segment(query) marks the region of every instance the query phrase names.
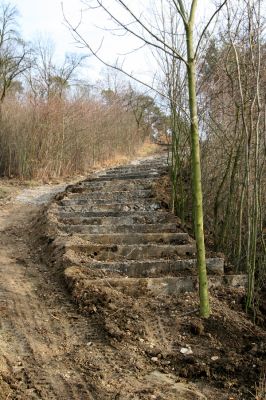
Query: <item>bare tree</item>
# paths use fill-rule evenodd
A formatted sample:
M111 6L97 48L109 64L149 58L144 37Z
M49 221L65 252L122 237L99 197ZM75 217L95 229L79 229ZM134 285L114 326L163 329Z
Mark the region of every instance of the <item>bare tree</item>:
M31 64L30 51L20 35L18 29L17 19L18 15L17 9L7 2L7 4L3 3L0 7L0 103L4 101L5 97L13 82L24 72L29 68Z
M77 70L81 65L86 56L73 54L66 54L64 61L61 65L57 65L54 60L54 46L52 41L48 39L39 38L36 43L33 50L34 60L32 63L30 71L27 75L27 79L34 94L35 98L49 99L56 96L61 99L68 88L71 82L74 78Z
M182 224L184 224L188 211L188 206L189 200L186 193L185 181L187 180L187 167L189 163L189 132L188 97L186 81L187 77L186 72L186 66L183 61L176 58L174 54L169 54L169 52L164 52L159 49L154 49L153 54L160 68L159 81L159 85L160 89L165 95L164 99L170 115L170 124L171 134L170 138L171 146L171 157L170 163L171 171L172 197L171 208L181 219ZM185 50L184 36L177 35L180 20L171 6L162 7L162 2L159 10L154 10L154 17L158 31L164 41L170 42L173 48L178 49L178 52L184 56Z
M266 267L265 235L263 231L263 222L266 214L265 203L265 159L266 155L265 140L265 98L263 91L266 81L265 73L262 67L266 59L266 51L264 31L265 23L262 13L262 1L244 0L236 4L232 1L228 2L225 14L224 23L219 32L219 39L211 43L204 61L205 66L202 90L204 106L207 114L206 128L207 138L204 145L203 166L206 172L204 181L205 193L205 205L208 210L209 227L214 233L214 240L216 247L223 251L237 270L245 271L248 275L247 308L254 308L256 290L265 276Z

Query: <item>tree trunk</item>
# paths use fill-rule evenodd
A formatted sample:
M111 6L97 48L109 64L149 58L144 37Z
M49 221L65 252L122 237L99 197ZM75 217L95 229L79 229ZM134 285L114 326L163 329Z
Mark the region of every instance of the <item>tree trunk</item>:
M198 114L197 110L196 87L196 71L193 44L193 21L190 21L186 27L187 45L187 68L188 78L189 100L189 104L191 125L190 129L191 135L192 174L193 190L193 202L195 225L195 233L197 249L197 261L199 281L200 309L200 315L205 318L209 318L210 312L208 289L207 271L206 266L204 237L203 220L202 190L201 177L200 149L199 138Z

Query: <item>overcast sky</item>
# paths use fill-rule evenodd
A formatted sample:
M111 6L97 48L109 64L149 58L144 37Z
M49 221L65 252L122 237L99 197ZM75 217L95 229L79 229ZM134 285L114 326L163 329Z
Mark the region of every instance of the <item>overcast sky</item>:
M71 23L75 24L79 21L82 4L81 0L13 0L13 4L16 4L20 14L20 24L24 39L31 41L40 34L51 38L55 44L56 60L62 60L65 52L77 52L88 53L87 49L78 49L70 33L64 23L61 3L63 5L65 14ZM140 47L141 42L131 36L122 37L113 35L99 28L110 27L110 22L103 11L99 10L93 10L84 13L83 22L80 32L96 50L104 37L100 53L103 58L108 62L113 64L119 55L120 62L125 59L123 66L129 73L133 73L142 79L151 81L153 75L155 71L155 62L147 48L145 48L124 57L122 54L127 53L128 49L132 50ZM100 77L101 72L104 67L92 57L88 61L88 67L86 70L87 78L92 82ZM134 8L144 4L149 4L149 0L127 0L127 4ZM121 18L121 13L115 9L115 0L106 0L105 4L112 6L112 10ZM201 0L199 10L200 15L204 12L204 4L209 6L212 0ZM89 4L93 4L93 0L89 0Z
M74 23L79 21L82 4L79 0L18 0L13 2L18 8L20 15L20 24L24 39L32 41L40 35L43 35L51 38L55 45L56 60L62 60L66 52L80 52L84 54L89 52L85 49L79 49L75 43L70 33L65 25L63 17L61 3L63 4L65 14L70 21ZM100 44L104 35L105 37L102 47L102 53L107 62L114 63L120 53L125 53L128 48L134 49L140 45L134 38L112 37L96 27L104 27L110 25L110 22L102 11L94 11L85 13L81 30L85 36L96 49ZM130 72L135 71L143 76L153 74L148 52L142 51L137 55L132 55L128 57L127 65ZM104 67L101 63L96 61L92 56L88 61L87 78L92 81L99 78Z

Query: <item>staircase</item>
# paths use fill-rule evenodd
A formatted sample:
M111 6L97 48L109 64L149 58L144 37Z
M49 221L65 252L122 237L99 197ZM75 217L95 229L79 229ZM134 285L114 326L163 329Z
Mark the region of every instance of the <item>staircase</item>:
M87 280L93 280L94 285L110 285L119 290L128 292L134 295L141 286L155 295L166 295L198 290L195 241L185 232L180 229L177 218L169 212L164 203L156 199L155 186L162 177L167 174L167 163L165 154L150 159L110 169L94 175L88 179L68 187L64 193L57 196L49 209L50 220L57 228L56 238L53 242L53 254L56 261L64 270L67 281L71 280L74 269L81 268ZM225 275L224 270L224 260L220 258L208 258L207 265L210 287L227 286L245 286L246 277L242 275Z

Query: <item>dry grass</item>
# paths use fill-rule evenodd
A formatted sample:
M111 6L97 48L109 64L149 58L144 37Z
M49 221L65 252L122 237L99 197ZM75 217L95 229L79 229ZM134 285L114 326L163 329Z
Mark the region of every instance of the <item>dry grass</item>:
M162 147L159 145L150 141L149 139L146 139L144 142L137 151L137 156L142 157L148 156L159 152L162 150Z

